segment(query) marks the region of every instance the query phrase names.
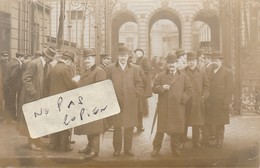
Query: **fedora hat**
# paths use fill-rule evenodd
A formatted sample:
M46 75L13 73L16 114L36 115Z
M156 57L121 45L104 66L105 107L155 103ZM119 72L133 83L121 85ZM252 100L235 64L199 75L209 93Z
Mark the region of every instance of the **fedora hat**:
M178 58L181 56L185 54L187 54L184 49L178 49L175 53Z
M107 53L102 53L104 54L100 54L101 59L102 58L109 57L109 54Z
M187 53L187 60L197 59L198 57L196 52L191 51Z
M222 53L220 52L213 52L211 55L211 59L223 59L224 57Z
M66 50L62 53L62 57L64 57L72 59L72 61L74 61L75 55L76 55L74 51L70 50Z
M96 56L96 55L93 49L87 48L89 49L84 49L83 52L83 57Z
M43 53L45 57L46 56L51 59L55 59L54 58L56 54L56 49L52 46L48 46L47 48L43 49Z
M174 53L168 53L168 54L166 58L166 62L168 63L177 62L177 55Z
M121 53L129 53L130 51L130 49L124 46L120 46L118 49L118 52Z

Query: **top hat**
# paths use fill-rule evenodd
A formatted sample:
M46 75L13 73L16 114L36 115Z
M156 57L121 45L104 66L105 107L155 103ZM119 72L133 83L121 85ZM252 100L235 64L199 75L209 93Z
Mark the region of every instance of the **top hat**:
M43 49L43 54L49 58L52 59L54 59L55 54L56 56L56 51L54 47L52 46L48 46L47 48Z
M174 53L168 53L167 57L166 58L167 63L170 63L178 61L177 60L177 55Z
M223 59L224 57L221 52L213 52L211 56L211 59Z
M9 56L8 51L2 51L1 54L3 56L8 56L8 54Z
M134 50L134 54L135 53L138 51L142 52L142 55L144 55L144 51L142 49L138 48Z
M121 46L118 48L118 52L121 53L129 53L130 51L127 47L123 46Z
M26 56L26 54L21 52L17 52L16 55L17 59L18 57L22 57Z
M65 50L62 54L63 57L66 57L72 59L73 62L75 57L75 52L74 52L71 50Z
M191 51L187 53L187 60L197 59L198 57L196 52Z
M94 50L89 48L90 49L84 49L83 52L83 57L96 56L96 53L95 55Z
M184 49L179 49L174 53L176 54L178 58L183 55L186 54L187 54Z

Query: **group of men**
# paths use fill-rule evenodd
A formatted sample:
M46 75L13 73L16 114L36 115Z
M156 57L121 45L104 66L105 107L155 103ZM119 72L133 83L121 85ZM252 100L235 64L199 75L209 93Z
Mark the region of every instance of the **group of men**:
M84 66L79 75L75 75L72 65L75 60L76 53L71 50L64 50L57 59L57 52L54 47L48 46L41 51L39 57L34 59L23 65L22 53L17 53L18 70L15 78L19 87L13 84L18 90L15 95L19 94L20 98L20 105L49 96L108 79L112 80L121 111L119 114L74 128L74 133L78 135L87 135L87 146L78 153L84 153L87 158L93 158L98 156L100 143L100 135L111 126L113 126L113 138L114 156L120 156L123 147L124 154L130 156L135 156L132 150L134 126L139 133L144 131L142 121L144 115L148 115L148 105L147 98L152 97L152 92L158 95L158 99L156 115L158 119L156 135L153 141L153 146L152 157L158 157L162 142L165 133L171 136L171 148L174 155L181 156L181 150L187 139L187 130L190 125L192 128L192 138L193 146L197 148L208 146L210 137L213 133L215 135L217 148L222 148L224 133L224 125L229 123L229 114L228 109L232 99L233 82L232 72L222 64L224 56L219 52L215 52L210 55L212 62L209 66L206 64L202 67L198 65L198 55L195 51L186 53L182 48L174 53L169 53L166 58L166 69L158 74L155 79L153 86L151 86L150 71L150 67L147 57L145 57L143 49L136 49L134 52L136 60L132 58L132 51L128 48L124 46L119 46L115 63L111 63L111 56L108 54L100 54L101 63L97 63L97 57L93 49L84 49L82 59ZM65 152L73 150L70 146L71 142L71 130L67 130L50 135L50 144L48 144L48 148L55 151ZM39 138L35 139L30 138L25 120L22 112L15 112L19 119L19 130L23 136L27 136L30 149L39 151L46 147ZM8 108L8 101L6 108L13 112L11 104ZM207 53L199 55L206 57ZM11 93L9 96L14 97Z
M229 124L229 107L232 101L233 85L233 76L231 71L223 65L224 56L219 52L200 54L200 59L197 53L192 51L187 53L181 48L174 53L168 53L166 60L166 70L158 74L153 85L153 92L158 95L158 101L156 113L158 116L157 132L153 141L153 150L151 155L154 157L158 156L162 145L162 141L165 133L171 136L171 148L173 155L182 156L181 150L187 140L187 131L189 126L192 127L192 142L194 148L202 148L210 146L210 138L213 134L216 142L214 145L218 148L222 148L225 124ZM203 58L203 66L200 65ZM212 62L208 63L209 59Z

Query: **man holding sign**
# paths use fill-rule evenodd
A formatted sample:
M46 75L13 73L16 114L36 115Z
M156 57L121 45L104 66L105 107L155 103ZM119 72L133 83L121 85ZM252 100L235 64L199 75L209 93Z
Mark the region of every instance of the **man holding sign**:
M98 120L75 128L75 134L80 135L87 135L88 140L88 144L86 148L82 150L79 151L79 153L84 153L86 154L86 158L92 158L98 156L100 143L100 134L103 133L103 119ZM79 82L79 86L81 87L95 83L106 79L106 72L101 68L95 64L96 56L93 50L91 49L85 49L83 52L83 58L85 65L85 70L83 73Z
M121 151L122 145L122 132L121 128L124 127L124 154L131 156L135 156L131 149L132 148L133 134L133 128L138 126L138 119L137 115L138 109L138 98L142 92L144 87L139 71L139 67L133 64L128 62L129 55L130 51L126 46L120 46L118 52L118 62L114 63L107 67L107 73L108 79L111 79L113 83L119 104L121 110L120 113L112 117L111 116L112 122L113 127L114 126L113 142L114 150L114 156L119 156Z

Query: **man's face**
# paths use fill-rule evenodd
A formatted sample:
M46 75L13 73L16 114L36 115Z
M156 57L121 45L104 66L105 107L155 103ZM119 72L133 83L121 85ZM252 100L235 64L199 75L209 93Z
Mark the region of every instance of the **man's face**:
M128 60L129 56L127 52L121 52L123 53L119 53L118 57L118 61L122 64L126 64Z
M198 66L200 67L204 67L205 65L205 58L203 57L199 57L198 62Z
M222 59L212 59L212 65L214 69L215 69L221 66L222 64Z
M84 61L86 69L87 68L88 68L95 64L95 57L93 56L87 56L89 57L85 57Z
M106 65L112 64L111 63L111 57L109 56L102 58L102 63Z
M186 54L181 56L180 57L178 60L178 68L180 69L184 69L187 65L187 55Z
M187 61L187 65L190 69L194 70L195 67L196 69L197 63L197 59L190 59L188 60Z
M144 54L140 51L136 51L135 54L137 57L138 58L142 57L143 55Z
M19 57L19 59L22 63L25 59L24 57Z
M167 65L168 70L173 71L175 71L177 67L178 63L179 62L173 61L175 62L168 62L166 63Z

